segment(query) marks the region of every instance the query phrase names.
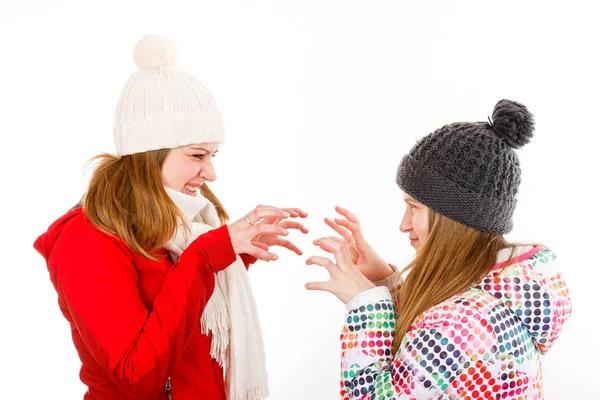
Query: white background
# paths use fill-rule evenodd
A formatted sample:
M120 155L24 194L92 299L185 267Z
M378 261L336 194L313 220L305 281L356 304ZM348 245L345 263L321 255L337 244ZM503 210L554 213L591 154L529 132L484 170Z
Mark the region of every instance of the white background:
M574 312L554 348L544 358L544 383L547 400L598 398L597 362L599 357L596 331L590 327L598 314L598 173L599 50L600 24L592 2L472 2L320 1L39 1L0 0L0 106L3 262L0 283L0 397L8 399L78 399L86 391L78 379L79 362L42 258L32 248L33 241L55 219L77 202L86 187L85 162L100 151L113 152L112 127L115 106L122 85L135 68L130 56L133 45L148 32L164 33L177 41L182 55L181 67L193 72L216 97L227 126L227 139L215 161L219 180L212 186L235 219L259 203L303 208L311 215L305 224L312 231L307 237L293 236L306 255L300 258L281 251L278 263L257 264L250 270L264 331L273 400L338 398L339 336L344 314L343 304L327 293L306 292L304 282L326 278L324 271L303 264L314 253L311 240L329 233L321 219L332 215L335 204L350 208L363 220L365 235L386 260L401 266L410 260L413 252L398 228L404 205L395 182L396 165L418 138L449 122L485 120L498 100L506 97L526 104L536 117L537 129L532 143L519 151L524 176L510 239L543 243L556 251L572 293Z

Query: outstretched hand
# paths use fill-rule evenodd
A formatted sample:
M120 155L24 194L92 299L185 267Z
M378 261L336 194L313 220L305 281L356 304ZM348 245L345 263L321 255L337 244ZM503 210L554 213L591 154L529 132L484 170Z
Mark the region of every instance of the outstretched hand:
M333 237L326 237L318 239L313 242L323 250L333 255L335 259L335 263L326 257L314 256L310 257L306 262L307 265L319 265L325 267L330 275L330 280L323 282L310 282L305 285L308 290L318 290L330 292L339 298L342 302L346 303L359 293L376 286L362 274L352 260L352 252L349 246L342 239Z
M264 261L271 261L279 259L277 255L269 251L271 246L281 246L289 249L299 254L303 254L294 244L287 240L280 237L289 235L288 229L297 229L304 233L308 233L308 231L302 224L292 221L287 221L287 218L300 216L304 218L308 215L303 211L295 208L285 209L270 206L258 205L252 211L236 221L228 225L230 235L233 248L236 254L247 254Z
M343 218L336 218L333 220L326 218L325 223L341 236L347 246L352 261L366 278L372 281L380 280L385 278L393 273L394 269L380 257L365 239L362 233L360 221L353 213L346 209L339 207L334 208Z
M262 244L268 247L277 246L283 247L299 255L302 255L302 251L295 245L289 241L281 238L279 235L271 233L262 233L251 239L254 244ZM269 224L277 226L287 230L292 229L298 230L304 234L309 232L307 228L299 222L277 217L272 217L268 218L264 218L256 224ZM309 215L300 209L296 208L283 208L282 210L288 213L291 216L288 218L305 218Z

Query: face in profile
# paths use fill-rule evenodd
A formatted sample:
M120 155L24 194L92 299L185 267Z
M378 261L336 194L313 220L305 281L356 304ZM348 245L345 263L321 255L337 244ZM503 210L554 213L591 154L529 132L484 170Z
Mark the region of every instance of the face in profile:
M400 227L401 232L407 233L412 247L418 249L426 241L429 231L429 208L405 193L403 195L406 208Z
M216 176L212 161L212 159L218 151L219 143L203 143L180 147L170 150L164 161L162 169L162 177L164 185L169 188L191 196L196 196L200 187L206 182L212 182L216 180Z

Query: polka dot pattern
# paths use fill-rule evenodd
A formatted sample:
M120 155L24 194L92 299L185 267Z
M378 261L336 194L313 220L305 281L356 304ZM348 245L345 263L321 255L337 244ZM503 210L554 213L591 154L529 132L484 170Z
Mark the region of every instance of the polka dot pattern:
M389 363L392 359L392 342L396 317L394 303L390 300L362 306L348 313L341 337L342 347L342 358L346 352L358 352L362 358L369 360L382 359ZM371 390L378 390L371 368L361 369L360 363L354 362L342 371L341 397L348 399L367 394ZM383 364L378 364L374 370L383 370Z
M557 272L548 276L539 272L546 272L552 269L552 264L556 264L556 256L546 248L532 255L526 262L500 271L496 271L480 283L479 287L502 301L512 309L531 334L537 346L542 353L546 352L556 339L560 333L562 326L571 313L571 304L565 284L561 274Z
M348 313L342 336L342 365L341 398L378 400L401 399L543 399L540 356L554 343L564 322L570 315L571 305L566 286L561 276L555 269L555 256L544 248L527 259L493 272L467 292L451 298L428 310L416 319L403 339L397 354L393 358L391 352L396 314L394 303L389 299L362 305Z

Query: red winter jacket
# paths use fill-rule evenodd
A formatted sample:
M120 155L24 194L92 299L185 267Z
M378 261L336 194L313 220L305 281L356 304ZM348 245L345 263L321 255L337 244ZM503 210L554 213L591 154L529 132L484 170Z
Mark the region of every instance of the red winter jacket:
M145 259L130 248L121 240L99 231L87 218L80 207L71 211L52 224L47 231L36 240L34 247L46 258L51 280L58 294L58 303L72 330L72 338L82 363L80 379L88 388L84 400L111 399L167 399L166 382L170 378L172 398L176 400L195 399L225 399L225 394L222 368L209 356L211 337L201 334L199 319L214 289L215 279L213 273L222 270L234 262L236 258L226 225L201 236L189 245L177 263L172 262L166 251L158 252L159 261ZM257 259L244 255L246 267Z

